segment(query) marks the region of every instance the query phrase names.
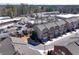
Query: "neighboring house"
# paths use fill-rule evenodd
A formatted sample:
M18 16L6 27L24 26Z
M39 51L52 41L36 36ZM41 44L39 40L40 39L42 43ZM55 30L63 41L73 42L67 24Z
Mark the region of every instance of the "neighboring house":
M56 17L58 16L55 17L54 15L55 19L50 19L50 22L45 23L41 24L41 23L37 25L34 26L37 27L33 29L38 33L38 37L41 39L45 38L52 39L52 38L60 36L68 32L74 31L75 29L79 28L79 18L77 14L77 16L73 15L75 17L73 17L70 15L69 14L67 18L67 15L64 15L64 17ZM52 17L52 16L51 15L51 17ZM47 20L48 20L48 19L47 18ZM43 34L44 34L44 35L43 36Z
M38 50L32 50L34 49L30 48L28 43L23 41L19 38L13 37L11 37L12 43L16 51L18 51L20 55L41 55L40 52L36 51Z
M62 46L54 46L54 50L52 50L48 51L47 55L72 55L72 54L66 47Z
M49 23L41 24L34 26L34 30L36 31L39 38L42 39L51 39L58 36L59 35L59 31L58 28L59 28L57 24L55 22L51 22Z
M37 16L38 16L38 18L44 17L48 17L50 15L55 15L59 14L59 11L54 11L52 12L45 12L35 13L32 15Z
M35 33L36 31L39 39L45 39L43 40L48 39L48 28L45 28L47 27L43 24L38 24L40 25L35 25L34 27Z
M67 22L67 29L68 31L72 31L78 28L79 24L78 26L79 22L79 19L75 18L69 18L64 20Z
M79 55L79 40L77 41L75 41L65 46L73 55Z
M72 28L74 27L73 22L71 19L65 19L67 30L67 32L70 32L75 29Z
M54 23L56 22L49 22L51 23L46 23L45 26L48 30L48 35L49 39L50 39L54 38L55 34L55 27L58 26Z
M66 33L67 29L65 25L66 25L66 22L63 20L59 20L54 22L52 21L48 23L40 24L34 26L34 30L36 31L38 36L40 39L42 38L46 38L53 39L51 38L57 37L65 33Z
M61 19L57 19L59 20L55 22L59 27L59 33L60 35L65 34L67 30L65 26L66 24L67 23L63 20Z
M73 21L73 29L77 29L79 26L79 18L78 17L74 17L70 19Z
M58 55L79 55L79 40L75 41L74 41L64 46L59 46L61 45L57 46L54 46L54 51L53 49L54 53L56 53Z
M0 44L0 54L3 55L12 55L16 53L16 52L11 42L11 39L7 37L8 38L0 38L1 39Z
M56 18L61 19L65 21L67 26L66 26L68 31L71 31L76 29L79 28L79 14L74 14L76 15L72 14L63 14L65 15L61 14L60 15L56 15Z

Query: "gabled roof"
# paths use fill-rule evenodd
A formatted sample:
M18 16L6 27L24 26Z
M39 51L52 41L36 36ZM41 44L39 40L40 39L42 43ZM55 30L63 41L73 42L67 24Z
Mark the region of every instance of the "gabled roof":
M74 22L79 20L77 17L75 17L70 19Z
M53 27L57 26L55 22L51 22L44 25L49 29Z
M67 19L64 21L68 21L66 22L70 23L73 21L71 19Z
M68 47L68 49L71 53L75 55L79 55L79 46L76 45L75 42L72 42L72 43L66 46L67 49Z
M44 31L42 30L47 29L44 24L40 24L35 26L36 27L41 31Z
M68 22L69 22L69 23L78 21L79 19L77 17L74 17L70 18L64 20Z
M56 25L57 23L59 27L60 26L66 23L65 21L60 19L61 20L56 21Z

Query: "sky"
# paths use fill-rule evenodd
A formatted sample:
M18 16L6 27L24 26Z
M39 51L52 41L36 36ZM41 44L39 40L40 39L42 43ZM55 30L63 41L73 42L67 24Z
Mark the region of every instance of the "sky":
M75 5L75 4L79 5L79 0L0 0L0 4L19 4L23 3L28 4L34 4L38 5L38 4L51 5Z

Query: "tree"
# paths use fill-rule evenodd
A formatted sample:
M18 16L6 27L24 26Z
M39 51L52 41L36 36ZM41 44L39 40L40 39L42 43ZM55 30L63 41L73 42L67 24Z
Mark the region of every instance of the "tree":
M19 12L20 10L20 15L23 15L30 14L31 9L30 5L26 4L21 3L23 4L20 5Z
M37 33L34 31L32 31L32 35L29 37L36 42L41 42L39 43L44 44L38 37Z
M16 17L16 10L15 6L11 5L6 5L6 7L5 7L7 11L7 15L11 17L12 19L15 15Z
M7 11L4 7L1 11L1 15L4 16L8 15L7 14L6 15Z

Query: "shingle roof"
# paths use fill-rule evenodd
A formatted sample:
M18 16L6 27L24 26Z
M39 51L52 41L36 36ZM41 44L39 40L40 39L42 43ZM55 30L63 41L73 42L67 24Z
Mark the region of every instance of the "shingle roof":
M55 22L59 25L57 26L60 26L66 23L64 20L59 20L61 21L57 21Z
M71 21L73 20L67 19L65 20L69 23L73 22Z
M41 55L39 54L41 53L36 50L29 48L29 44L28 44L25 42L21 41L21 39L20 38L12 37L11 38L11 39L13 43L11 43L15 46L14 47L20 54L25 55Z
M41 31L44 31L42 30L47 29L44 24L40 24L35 26Z
M55 22L51 22L44 25L49 29L53 27L57 26Z
M68 23L74 22L79 20L78 18L74 17L71 18L65 19L65 21L60 19L58 19L58 21L48 23L36 25L40 30L41 31L43 31L45 29L50 29L51 27L60 26L66 23L67 20Z
M73 22L78 21L79 20L78 17L72 17L64 20L66 20L66 21L70 23Z
M13 55L15 52L15 50L12 44L11 45L11 40L8 38L7 38L1 42L0 43L0 54L5 55Z
M74 22L79 20L78 18L72 18L71 20Z
M57 21L48 23L36 25L36 28L37 26L40 30L41 31L45 30L43 29L48 29L48 30L53 27L58 26L62 26L60 25L67 23L63 20L59 20L61 21Z
M73 54L78 55L79 53L79 46L77 46L74 42L65 47L68 48L69 51Z

